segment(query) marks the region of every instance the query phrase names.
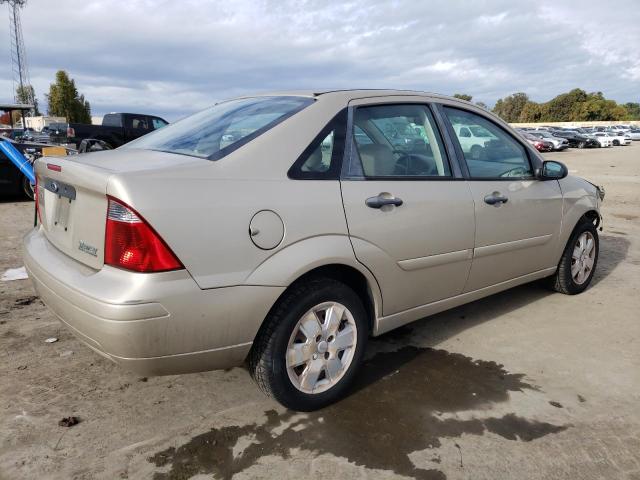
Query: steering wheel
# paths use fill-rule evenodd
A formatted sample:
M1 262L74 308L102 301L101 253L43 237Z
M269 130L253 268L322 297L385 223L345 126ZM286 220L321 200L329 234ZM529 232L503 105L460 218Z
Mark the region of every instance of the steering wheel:
M402 153L398 159L394 171L394 175L417 176L430 176L437 175L437 170L434 164L427 161L424 156L418 154L406 153Z

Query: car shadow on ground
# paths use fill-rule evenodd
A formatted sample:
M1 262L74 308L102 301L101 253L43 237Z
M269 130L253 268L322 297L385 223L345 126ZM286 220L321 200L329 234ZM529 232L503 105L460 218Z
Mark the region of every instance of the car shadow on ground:
M512 392L535 391L540 394L540 412L563 407L545 397L538 387L525 380L525 373L509 373L503 366L492 361L473 359L461 354L448 352L433 347L462 331L504 315L552 295L558 295L537 282L521 286L418 321L370 341L369 353L350 393L345 399L320 411L304 414L278 409L266 410L266 422L213 428L176 447L170 447L147 458L157 468L154 479L188 478L198 474L212 474L219 478L228 478L259 463L260 458L273 455L286 459L297 449L344 458L351 464L421 479L443 479L447 477L439 468L441 460L436 450L444 439L454 439L464 435L484 435L486 431L510 441L526 442L567 429L570 424L553 424L511 413L499 416L476 416L459 418L455 412L490 409L491 405L507 402ZM602 281L626 258L629 242L622 237L603 236L601 242L601 259L593 286ZM412 459L413 453L426 450L427 455L418 466ZM236 446L243 439L250 439L249 445L239 452Z

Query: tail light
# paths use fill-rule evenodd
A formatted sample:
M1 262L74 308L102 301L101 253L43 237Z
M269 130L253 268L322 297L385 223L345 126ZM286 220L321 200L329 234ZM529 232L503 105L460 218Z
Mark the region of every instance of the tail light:
M175 270L184 268L175 255L153 228L134 210L124 203L112 197L108 197L108 207L106 223L105 246L105 256L104 263L116 267L134 271L148 273Z
M37 216L37 220L42 224L42 222L40 210L40 201L41 195L40 191L38 187L39 184L37 175L35 175L34 200L35 198L35 208ZM34 222L34 226L36 226L37 222Z
M75 137L75 132L74 128L70 127L67 127L67 137Z

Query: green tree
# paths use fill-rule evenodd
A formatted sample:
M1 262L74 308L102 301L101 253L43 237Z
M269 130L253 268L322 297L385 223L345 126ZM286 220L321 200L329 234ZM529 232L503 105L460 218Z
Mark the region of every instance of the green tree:
M91 123L91 116L90 105L83 95L78 93L74 80L70 78L65 71L61 70L56 73L55 83L50 84L49 94L46 95L48 103L48 115L65 117L68 122Z
M38 102L35 93L35 91L32 85L25 85L23 86L18 86L16 89L16 98L17 102L23 104L27 104L31 103L31 99L33 99L34 111L34 115L38 116L42 114L39 110Z
M544 114L544 107L536 102L528 101L524 106L520 112L518 119L518 122L526 123L531 122L541 122Z
M508 122L550 122L573 121L600 121L640 119L640 103L628 103L624 105L620 105L613 100L606 99L601 91L588 93L581 89L576 88L566 93L561 94L544 103L537 103L529 100L525 93L516 93L497 101L493 111Z
M629 120L640 120L640 103L632 102L628 102L623 105L623 106L627 111Z
M529 98L527 94L522 92L518 92L497 101L493 111L504 120L508 122L518 122L521 114L523 110L529 101Z
M470 102L471 101L473 97L470 95L457 93L453 95L453 97Z
M581 89L574 89L567 93L559 95L547 102L546 107L545 117L544 121L558 122L565 121L572 121L577 120L578 112L580 108L579 104L586 101L588 97L587 93Z

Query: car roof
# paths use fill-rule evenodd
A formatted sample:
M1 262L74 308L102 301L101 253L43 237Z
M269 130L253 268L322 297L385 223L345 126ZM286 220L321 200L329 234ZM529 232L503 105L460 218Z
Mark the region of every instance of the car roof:
M422 91L395 89L320 89L308 90L294 90L267 92L251 95L242 96L244 98L262 96L299 96L315 98L330 97L333 99L340 99L347 102L353 100L363 98L393 96L419 96L437 99L445 99L473 105L472 103L454 97Z

